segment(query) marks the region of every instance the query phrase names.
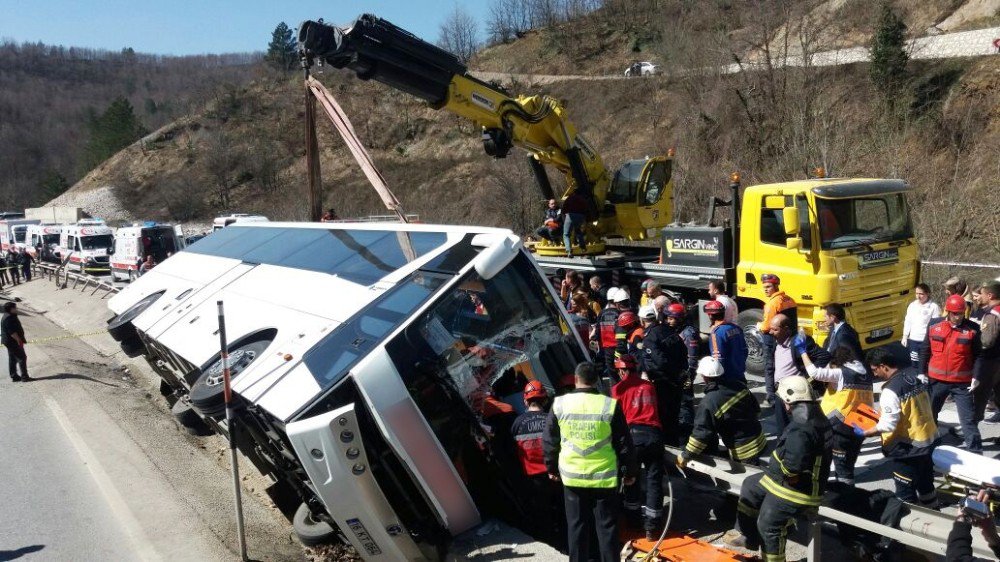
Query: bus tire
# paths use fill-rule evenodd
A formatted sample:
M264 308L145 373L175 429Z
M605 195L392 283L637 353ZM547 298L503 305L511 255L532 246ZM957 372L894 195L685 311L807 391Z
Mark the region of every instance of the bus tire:
M109 320L107 328L109 334L115 341L122 342L126 339L139 339L132 321L137 317L158 299L165 292L161 291L147 296L117 316Z
M748 353L746 364L746 373L750 375L763 376L764 372L764 349L759 330L758 325L763 319L763 311L760 309L748 309L739 312L736 323L743 331L746 342Z
M192 386L189 395L189 399L193 407L204 416L217 418L225 416L224 388L220 357L216 356L214 360L203 369L201 374ZM235 378L257 358L261 356L273 340L274 336L257 334L238 344L229 348L231 380Z
M293 529L300 542L305 546L309 547L332 543L339 541L338 534L329 523L316 519L309 508L306 503L302 503L296 511L293 520Z
M146 350L145 346L141 340L137 337L133 338L129 338L123 339L120 343L120 347L125 355L130 358L135 358L145 354Z
M188 403L182 400L178 400L171 408L171 413L177 423L188 433L195 436L204 436L211 435L213 432L204 421Z

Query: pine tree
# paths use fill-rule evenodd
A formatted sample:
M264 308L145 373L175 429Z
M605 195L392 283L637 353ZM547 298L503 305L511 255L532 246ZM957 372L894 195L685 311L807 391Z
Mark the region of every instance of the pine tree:
M293 68L298 59L297 50L297 43L292 29L285 23L281 22L276 27L272 33L272 38L268 45L266 56L266 60L273 66L278 69L287 70Z
M906 27L899 15L895 13L889 3L884 0L880 3L879 16L875 31L870 48L870 78L876 89L889 98L896 94L906 77L906 67L908 56L905 47L905 33Z
M49 170L42 179L39 186L43 197L46 202L56 198L67 190L70 186L66 178L55 170Z
M86 172L140 138L147 132L135 114L132 106L126 98L118 97L109 106L99 117L91 111L88 126L90 137L85 150L84 166Z

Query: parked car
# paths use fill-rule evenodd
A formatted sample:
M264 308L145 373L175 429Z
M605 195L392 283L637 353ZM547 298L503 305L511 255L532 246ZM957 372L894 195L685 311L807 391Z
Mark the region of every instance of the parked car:
M636 62L632 64L626 69L624 74L626 77L641 76L649 76L659 74L659 69L658 65L648 61Z

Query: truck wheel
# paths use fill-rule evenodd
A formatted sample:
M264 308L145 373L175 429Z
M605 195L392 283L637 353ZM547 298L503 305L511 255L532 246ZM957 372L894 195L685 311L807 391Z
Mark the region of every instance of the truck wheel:
M204 421L190 405L182 400L178 400L171 409L171 413L179 425L184 428L187 433L196 436L204 436L211 435L212 431Z
M206 417L220 417L225 415L224 390L224 381L221 357L216 357L214 361L207 367L203 371L190 390L189 397L192 406ZM230 377L234 379L265 351L272 341L273 338L263 338L242 343L229 352Z
M302 503L297 510L293 518L293 528L301 543L305 546L317 546L323 544L328 544L334 542L338 542L338 535L331 525L315 518L306 503Z
M763 376L764 372L764 351L763 344L761 340L758 325L763 319L763 311L760 309L748 309L740 312L737 317L737 325L743 330L748 351L748 355L746 363L746 373L757 376Z
M161 291L147 296L125 311L121 314L109 320L107 329L112 338L117 341L121 342L126 339L131 338L139 339L132 322L135 318L143 312L165 292Z

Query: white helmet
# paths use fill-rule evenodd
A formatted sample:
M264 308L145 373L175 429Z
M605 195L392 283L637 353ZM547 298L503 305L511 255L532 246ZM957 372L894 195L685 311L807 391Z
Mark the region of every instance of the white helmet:
M612 297L609 289L609 300L615 303L619 303L629 301L630 297L628 293L625 289L621 288L617 288L613 298Z
M777 393L781 400L788 404L807 401L816 401L814 396L808 378L801 376L789 376L779 381Z
M638 314L640 319L651 320L655 320L657 316L656 309L651 305L647 305L642 307L641 307Z
M616 287L610 287L607 292L607 301L611 303L616 302L616 298L620 290Z
M705 378L714 378L722 376L725 373L723 367L717 358L710 356L700 358L696 371L697 374Z

